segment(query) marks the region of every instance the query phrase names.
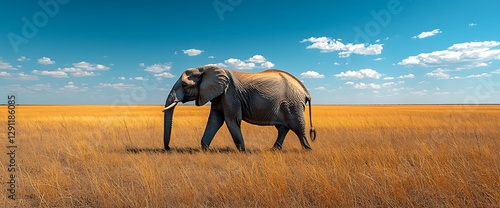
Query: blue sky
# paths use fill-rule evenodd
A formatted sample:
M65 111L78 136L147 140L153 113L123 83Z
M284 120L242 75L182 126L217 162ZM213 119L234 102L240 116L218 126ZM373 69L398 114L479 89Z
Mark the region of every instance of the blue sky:
M307 1L303 0L281 1L246 0L174 1L107 1L45 0L35 1L21 0L1 2L0 12L0 90L2 95L15 94L18 103L43 104L163 104L171 86L185 69L210 64L247 72L256 72L271 68L286 70L304 82L316 104L345 104L500 103L500 12L500 1L464 1L387 0L379 1Z

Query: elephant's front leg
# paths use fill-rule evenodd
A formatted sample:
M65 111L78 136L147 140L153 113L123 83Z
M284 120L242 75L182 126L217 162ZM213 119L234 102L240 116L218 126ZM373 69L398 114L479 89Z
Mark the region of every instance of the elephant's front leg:
M243 139L241 129L241 118L230 118L226 117L225 121L228 128L235 144L237 148L240 152L245 152L244 140Z
M220 128L224 122L224 118L223 113L224 112L212 109L211 110L207 123L201 142L201 146L203 150L207 150L209 148L210 144L214 137L216 133Z

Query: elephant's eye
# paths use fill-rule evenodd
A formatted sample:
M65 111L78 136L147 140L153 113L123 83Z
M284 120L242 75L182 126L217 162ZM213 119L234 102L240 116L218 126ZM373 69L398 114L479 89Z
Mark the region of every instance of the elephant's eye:
M182 87L185 88L187 87L187 83L182 83Z

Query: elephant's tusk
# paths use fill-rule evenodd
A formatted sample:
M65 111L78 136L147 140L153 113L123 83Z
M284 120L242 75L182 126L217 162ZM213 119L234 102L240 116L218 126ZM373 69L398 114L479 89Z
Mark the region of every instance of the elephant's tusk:
M163 112L165 112L165 111L170 109L174 107L178 104L178 101L177 101L173 103L163 109Z

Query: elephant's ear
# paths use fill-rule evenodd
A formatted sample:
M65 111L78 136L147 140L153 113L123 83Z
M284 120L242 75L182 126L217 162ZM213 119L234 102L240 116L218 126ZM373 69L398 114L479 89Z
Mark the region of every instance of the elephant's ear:
M198 69L203 72L199 85L199 95L195 105L200 106L205 104L209 101L224 93L228 86L229 78L225 70L219 67L211 66L206 66Z

